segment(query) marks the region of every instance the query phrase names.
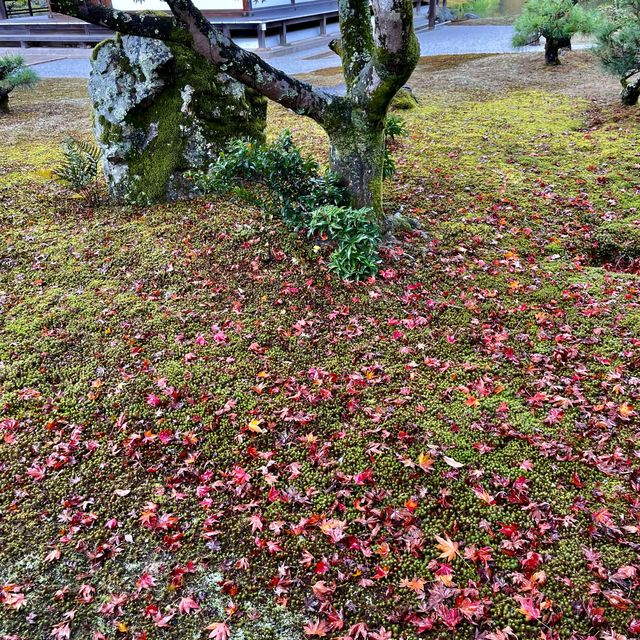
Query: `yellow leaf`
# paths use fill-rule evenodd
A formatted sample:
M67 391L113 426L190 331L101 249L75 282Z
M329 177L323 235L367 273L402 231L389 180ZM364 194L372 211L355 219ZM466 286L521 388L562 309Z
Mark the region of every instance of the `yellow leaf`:
M619 405L619 413L621 417L626 419L635 414L634 407L626 402Z
M260 419L254 419L247 425L247 429L255 433L264 433L264 429L263 429L259 426L262 422L262 420Z
M418 463L421 468L426 472L428 472L432 470L434 463L433 458L427 453L421 453L418 458Z

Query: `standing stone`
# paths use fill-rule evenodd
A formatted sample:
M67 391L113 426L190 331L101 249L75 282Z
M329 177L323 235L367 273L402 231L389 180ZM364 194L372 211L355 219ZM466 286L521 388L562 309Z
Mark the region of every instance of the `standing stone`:
M191 170L206 169L230 140L236 138L252 138L264 143L266 120L266 99L222 73L184 46L141 37L119 35L98 45L92 55L89 91L93 104L93 125L96 138L103 155L103 168L111 194L116 200L138 204L145 204L188 197L196 195L193 185L184 174Z

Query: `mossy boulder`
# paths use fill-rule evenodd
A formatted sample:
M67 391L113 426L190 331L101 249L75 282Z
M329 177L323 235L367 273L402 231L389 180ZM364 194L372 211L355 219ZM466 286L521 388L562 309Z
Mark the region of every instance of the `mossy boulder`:
M94 132L103 154L103 167L111 194L116 200L141 204L179 199L196 195L192 184L184 177L187 171L206 168L231 139L249 137L263 142L265 138L266 114L266 99L222 73L184 46L135 36L117 36L98 45L92 57L89 88L94 110Z
M594 234L595 246L595 251L598 258L603 261L610 262L618 260L633 260L640 257L640 218L635 217L606 223L599 227Z
M399 90L393 98L390 106L391 110L411 110L418 106L418 102L411 88L406 86Z

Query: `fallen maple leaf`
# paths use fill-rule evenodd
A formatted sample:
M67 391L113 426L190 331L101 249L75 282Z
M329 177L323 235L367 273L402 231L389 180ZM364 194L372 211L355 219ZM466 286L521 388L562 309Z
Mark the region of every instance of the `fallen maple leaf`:
M190 596L186 596L181 599L179 603L178 608L181 614L187 614L191 611L199 609L198 603Z
M417 594L423 593L424 591L425 580L421 578L414 577L412 580L404 579L401 580L400 585L401 587L405 587L412 590Z
M448 561L452 561L459 553L459 543L455 542L450 539L448 535L443 538L437 535L435 537L438 543L435 547L442 552L439 557L444 558Z
M421 453L418 458L418 463L420 467L423 471L428 472L433 469L434 462L433 458L429 454Z
M522 596L516 596L516 600L518 601L521 606L518 610L518 612L522 613L528 621L533 620L537 620L540 616L540 611L534 602L532 598L526 598Z
M304 631L305 635L312 636L316 636L323 637L327 635L327 631L328 629L326 623L322 620L317 620L313 623L310 623L304 626Z
M465 466L464 464L459 462L452 458L447 456L443 456L443 459L445 463L453 468L459 469Z
M208 637L217 640L228 640L230 633L229 627L225 623L217 623L213 623L205 628L211 632Z

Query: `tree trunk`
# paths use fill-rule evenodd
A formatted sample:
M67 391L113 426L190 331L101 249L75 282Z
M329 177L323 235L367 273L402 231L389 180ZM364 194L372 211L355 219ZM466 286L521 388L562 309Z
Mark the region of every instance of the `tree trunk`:
M9 95L9 91L0 89L0 113L9 113L9 105L8 101Z
M640 97L640 79L635 82L631 83L624 83L623 88L621 94L621 100L623 105L628 106L633 106L637 104Z
M559 60L559 56L560 42L550 37L547 36L545 46L545 60L547 65L556 65L560 64Z
M435 27L437 7L436 0L429 0L428 27L430 29L434 29Z
M372 209L373 215L378 222L382 223L384 216L382 201L383 176L385 149L384 121L370 122L364 113L355 111L337 127L328 129L330 144L330 165L333 172L350 194L352 207L357 209L367 207Z

